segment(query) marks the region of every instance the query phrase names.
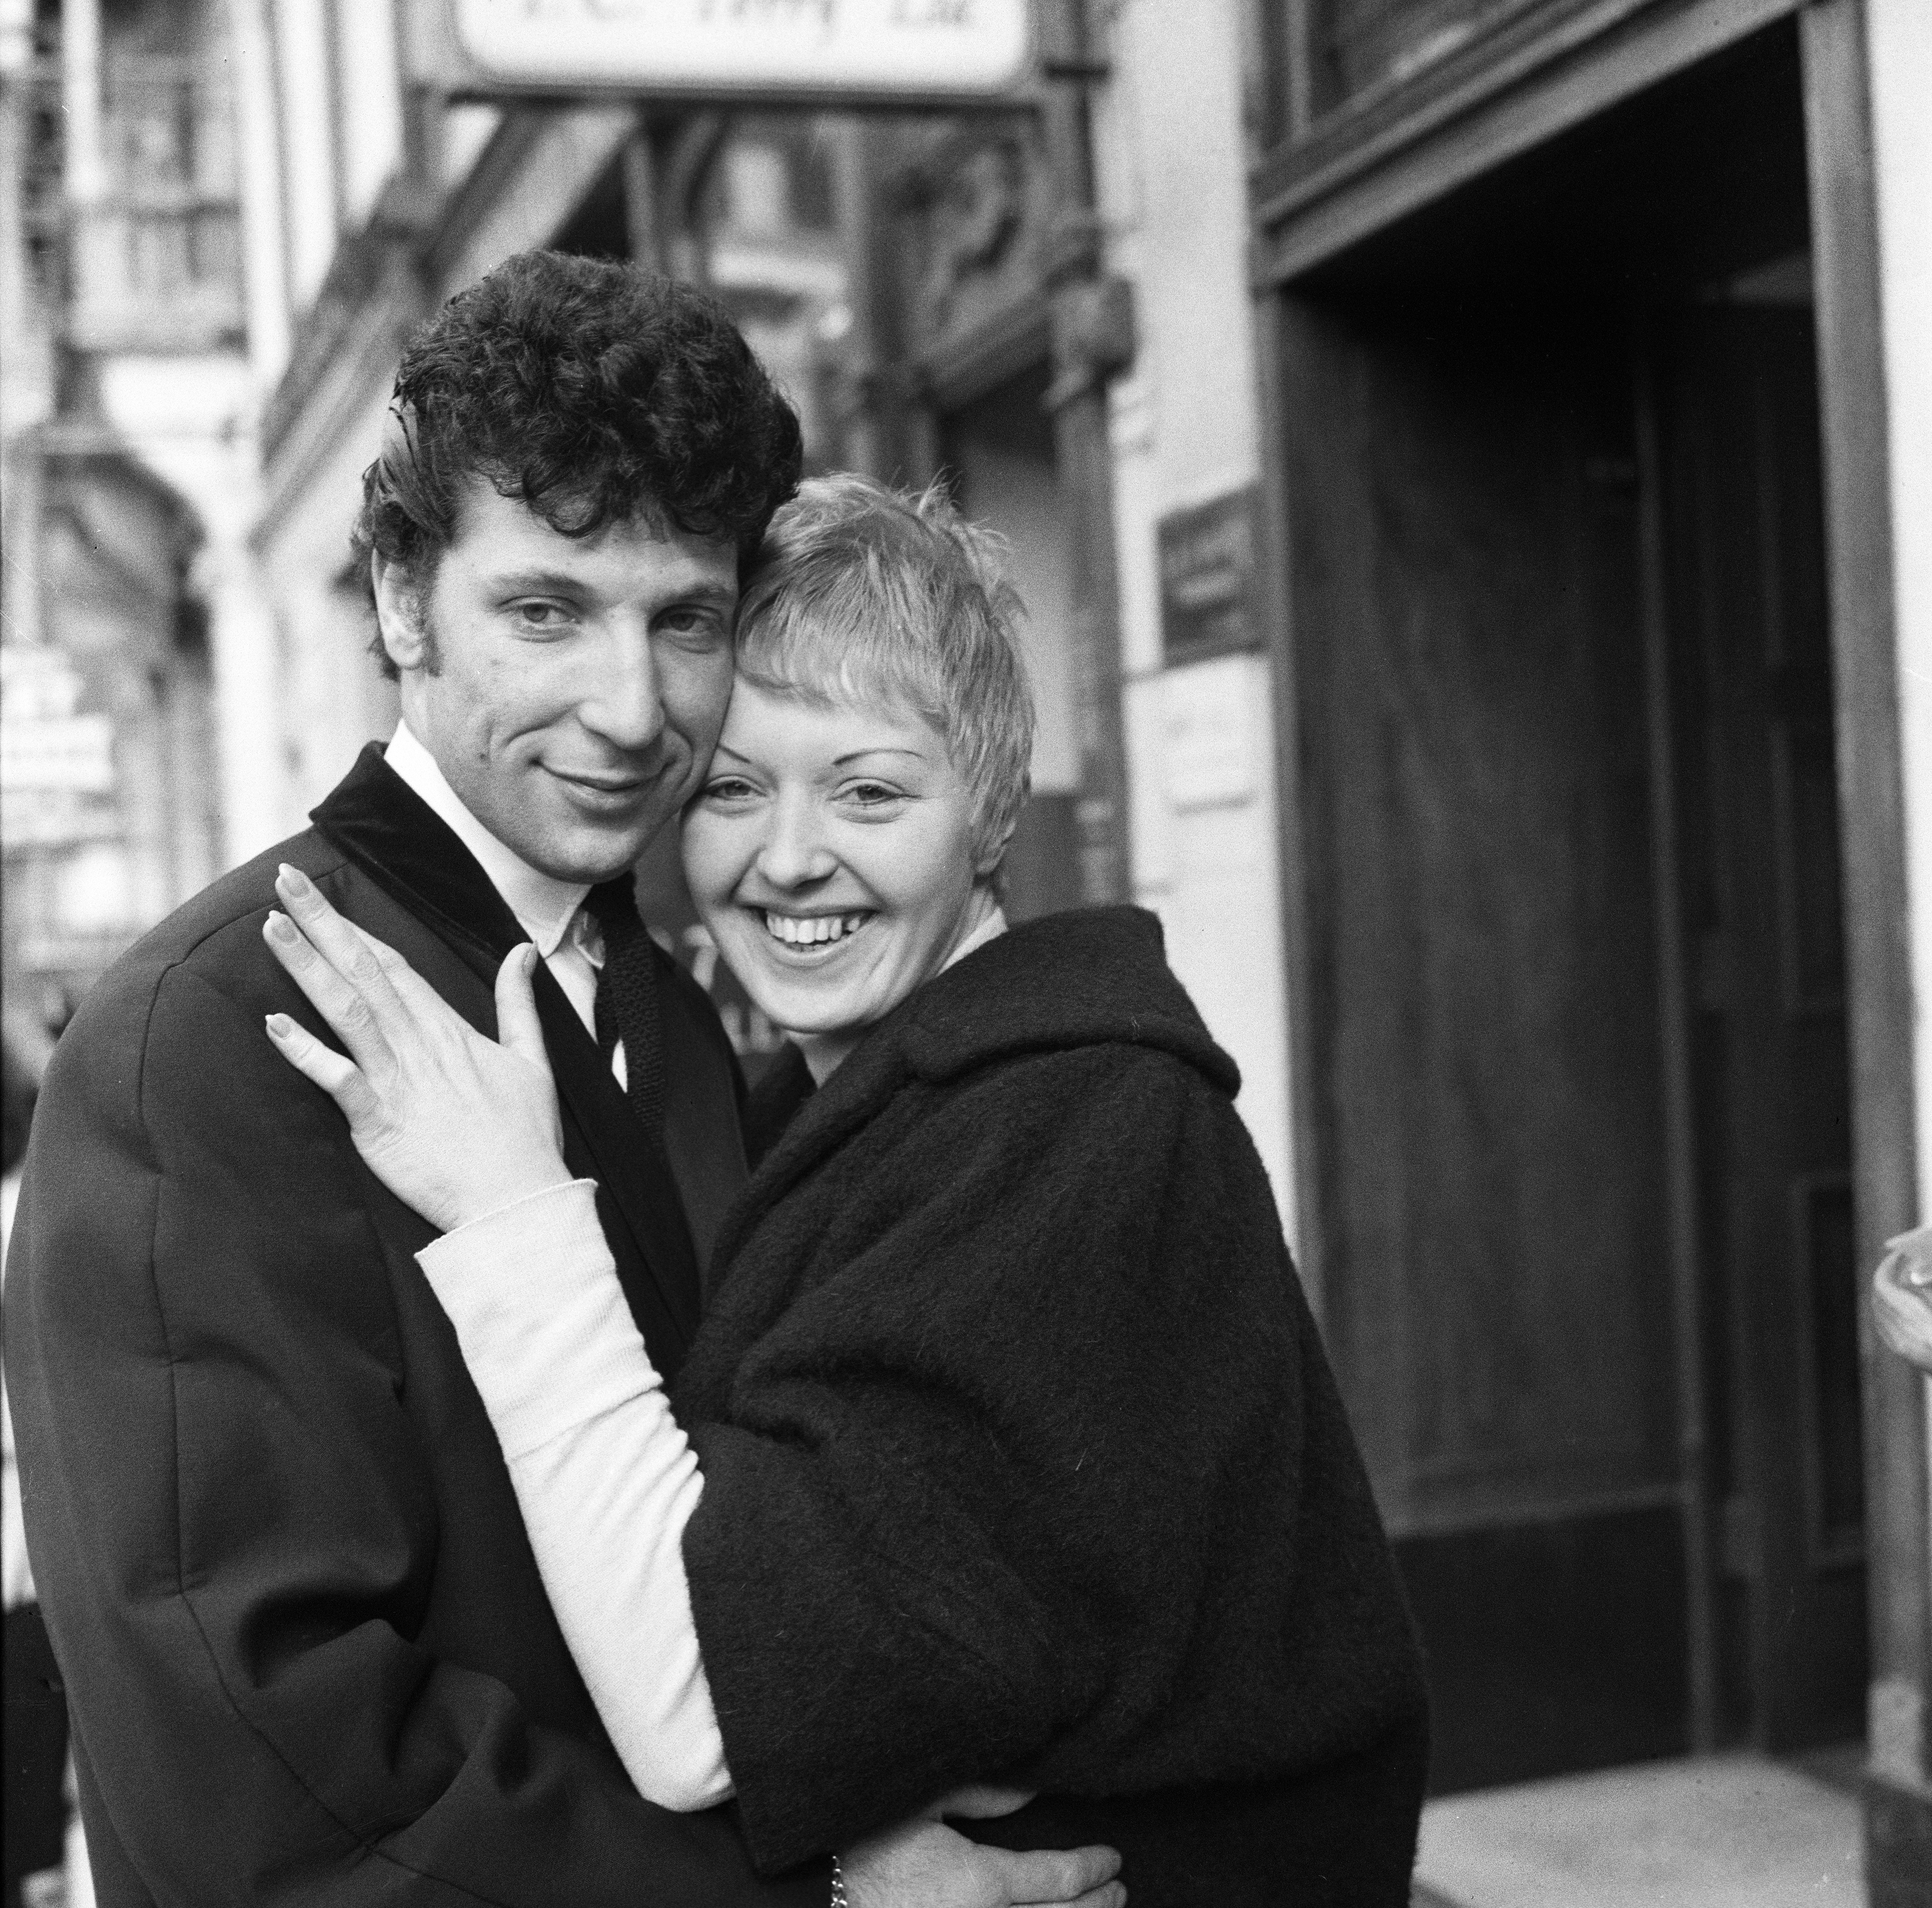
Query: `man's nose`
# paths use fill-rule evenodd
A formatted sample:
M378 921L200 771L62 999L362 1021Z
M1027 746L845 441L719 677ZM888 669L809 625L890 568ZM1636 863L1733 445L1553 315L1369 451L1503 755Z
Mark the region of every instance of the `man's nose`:
M654 742L666 726L661 676L648 637L624 635L613 639L595 658L592 678L578 704L578 716L586 728L627 753L641 752Z
M816 802L802 794L787 794L771 804L757 862L758 873L772 886L789 890L796 890L829 877L836 869L836 856L826 837Z

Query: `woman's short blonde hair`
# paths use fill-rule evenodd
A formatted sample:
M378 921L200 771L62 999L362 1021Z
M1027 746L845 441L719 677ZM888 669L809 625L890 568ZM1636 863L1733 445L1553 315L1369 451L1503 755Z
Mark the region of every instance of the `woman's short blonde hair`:
M938 732L974 796L974 850L981 858L1001 852L1028 796L1035 718L1033 698L1016 625L1023 607L1002 572L1003 539L962 518L938 484L917 494L896 490L862 476L842 474L809 478L776 514L758 550L742 596L737 625L737 672L758 686L824 704L893 701L914 710Z

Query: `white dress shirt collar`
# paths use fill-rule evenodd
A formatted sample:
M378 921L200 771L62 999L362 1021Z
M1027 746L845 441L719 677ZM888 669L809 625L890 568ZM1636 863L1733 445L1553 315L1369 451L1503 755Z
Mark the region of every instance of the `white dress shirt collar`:
M590 885L561 880L533 867L489 831L470 811L450 785L434 757L404 722L399 724L385 752L387 764L446 824L473 856L546 961L554 956L570 931Z

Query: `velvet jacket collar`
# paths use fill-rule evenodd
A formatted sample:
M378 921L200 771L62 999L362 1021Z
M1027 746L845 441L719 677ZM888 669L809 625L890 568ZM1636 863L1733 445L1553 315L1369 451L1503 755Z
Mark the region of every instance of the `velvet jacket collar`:
M667 1160L648 1143L597 1047L547 968L538 963L534 975L536 999L565 1116L567 1160L574 1171L599 1180L601 1210L629 1304L655 1361L668 1376L675 1370L696 1330L699 1305L698 1268L688 1224ZM452 830L386 763L380 743L369 744L352 770L310 816L317 829L356 866L455 952L489 988L505 956L528 937L479 864Z

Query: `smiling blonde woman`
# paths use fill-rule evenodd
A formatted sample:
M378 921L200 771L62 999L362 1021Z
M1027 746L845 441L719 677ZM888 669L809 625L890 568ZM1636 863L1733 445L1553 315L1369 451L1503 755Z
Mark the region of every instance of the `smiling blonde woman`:
M684 1808L734 1797L756 1858L770 1871L842 1846L968 1783L1012 1784L1037 1799L979 1834L1020 1846L1112 1844L1138 1904L1406 1904L1427 1750L1417 1652L1360 1462L1284 1244L1267 1178L1232 1102L1239 1078L1166 966L1154 917L1118 907L1006 926L997 872L1024 798L1033 720L1012 615L987 542L944 504L844 477L810 482L775 520L745 593L733 704L683 836L692 893L737 977L796 1046L762 1087L758 1126L775 1136L716 1246L706 1322L668 1402L616 1286L593 1198L543 1139L549 1082L521 951L499 978L500 1047L470 1032L388 962L379 974L314 891L283 890L305 938L278 951L350 1048L346 1060L284 1023L282 1052L341 1103L374 1171L448 1234L420 1254L499 1431L548 1589L612 1739L643 1793Z
M710 776L685 818L682 853L692 895L724 957L775 1024L790 1032L814 1078L824 1078L868 1028L926 980L1005 928L994 880L1027 794L1034 712L1012 627L1018 604L996 572L997 544L956 517L937 491L913 502L848 475L814 480L788 507L766 539L740 610L734 692Z

